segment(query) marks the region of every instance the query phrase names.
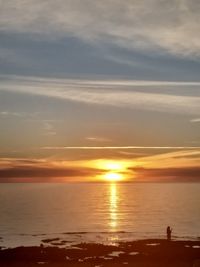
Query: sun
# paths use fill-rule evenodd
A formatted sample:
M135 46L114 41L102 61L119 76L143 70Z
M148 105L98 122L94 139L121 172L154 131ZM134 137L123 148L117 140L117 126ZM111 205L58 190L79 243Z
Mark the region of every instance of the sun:
M119 173L109 172L105 174L104 177L105 180L114 182L119 181L125 180L124 179L123 175Z
M118 172L122 171L126 169L128 165L128 163L123 161L107 160L102 160L104 159L96 161L96 165L98 169L104 170L112 172Z
M125 174L127 170L128 164L127 166L127 162L123 161L111 160L105 160L101 159L103 160L99 160L95 163L97 163L97 168L104 171L104 174L101 175L101 179L102 179L105 181L115 182L122 181L126 179L126 175Z
M115 183L115 182L128 181L130 178L130 171L129 169L131 165L132 167L132 162L126 160L102 159L97 159L99 160L94 160L92 163L92 167L98 170L99 172L100 173L95 176L95 179L102 181L112 182Z

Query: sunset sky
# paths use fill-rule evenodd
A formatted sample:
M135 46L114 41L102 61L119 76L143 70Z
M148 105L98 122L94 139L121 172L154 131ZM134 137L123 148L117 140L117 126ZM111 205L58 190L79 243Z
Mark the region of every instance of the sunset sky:
M200 14L200 0L194 0L56 0L11 0L0 0L0 182L30 182L100 181L112 179L127 181L175 181L188 182L200 181Z

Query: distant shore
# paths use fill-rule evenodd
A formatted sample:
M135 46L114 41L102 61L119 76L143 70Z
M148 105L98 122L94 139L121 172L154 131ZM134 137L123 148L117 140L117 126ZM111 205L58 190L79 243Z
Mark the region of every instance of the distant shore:
M19 267L32 266L30 267L41 266L59 267L70 266L100 267L107 266L114 267L123 266L152 267L200 267L200 241L169 241L162 239L145 239L147 240L142 240L130 242L122 242L115 246L111 246L94 243L82 243L78 245L64 248L57 247L55 239L55 246L50 246L41 244L41 246L29 247L20 247L9 249L0 248L0 267L8 267L10 266Z

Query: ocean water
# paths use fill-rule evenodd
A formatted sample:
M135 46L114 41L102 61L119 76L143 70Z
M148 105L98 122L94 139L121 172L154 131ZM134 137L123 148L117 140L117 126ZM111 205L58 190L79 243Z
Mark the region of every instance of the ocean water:
M170 225L173 229L173 238L178 239L193 239L200 238L200 184L184 183L179 184L171 183L136 183L128 184L122 183L114 184L106 183L55 184L0 184L0 246L13 247L21 245L36 245L40 244L42 239L53 238L59 238L65 241L65 246L75 243L84 242L95 242L113 244L119 241L123 241L148 238L161 238L165 237L166 226Z

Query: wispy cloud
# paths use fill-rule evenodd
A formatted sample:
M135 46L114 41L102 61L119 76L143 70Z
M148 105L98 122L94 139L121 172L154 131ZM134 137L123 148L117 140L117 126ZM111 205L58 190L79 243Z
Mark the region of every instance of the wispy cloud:
M37 112L31 112L33 113L27 112L20 112L7 110L4 110L0 111L0 117L4 118L8 119L6 118L12 117L19 118L25 120L38 120L37 117L40 114Z
M106 137L92 136L88 136L90 137L86 137L86 141L87 140L91 142L111 142L111 139L105 138Z
M27 115L24 113L15 112L5 111L0 111L0 116L3 117L7 117L5 118L10 117L14 117L12 116L17 117L24 117Z
M50 122L52 121L46 120L41 121L43 122L43 125L44 135L48 135L53 136L51 135L56 135L56 132L54 127L52 123Z
M200 122L200 118L193 118L195 119L191 119L190 122L195 123L196 123Z
M110 149L116 150L127 149L125 150L134 149L146 149L155 150L171 150L175 149L176 150L195 149L200 149L200 147L192 146L64 146L58 147L55 146L51 147L44 147L40 149L49 150L105 150Z
M3 76L1 81L0 90L37 95L60 99L70 101L88 104L94 104L111 106L122 107L133 109L158 111L162 112L186 114L199 115L200 113L200 96L188 96L182 95L180 90L180 95L166 94L164 92L149 92L148 89L151 86L161 86L165 87L176 86L200 86L200 83L196 82L192 83L182 82L169 82L147 81L135 81L111 80L113 81L99 80L95 81L89 80L71 80L63 79L33 78L32 77L26 78L14 76L9 77ZM146 88L145 92L141 92L137 90L139 86L145 86Z
M140 157L138 160L139 166L141 166L145 168L154 168L152 169L159 168L159 169L166 168L177 168L190 167L199 166L200 162L200 147L195 147L197 148L192 150L185 148L185 150L179 150L171 151L163 152L159 152L159 154L146 156L144 157Z
M200 3L194 0L188 1L184 0L180 1L141 0L135 1L129 0L125 1L117 0L105 0L99 1L87 0L83 1L77 0L62 0L56 1L50 0L46 1L34 0L24 1L14 0L12 1L4 1L1 3L0 16L0 26L2 31L19 32L31 33L49 36L49 38L62 37L66 35L73 35L88 41L93 42L100 40L117 43L119 45L131 48L153 50L158 49L175 54L194 57L200 55L200 40L199 31L200 19L199 15Z

